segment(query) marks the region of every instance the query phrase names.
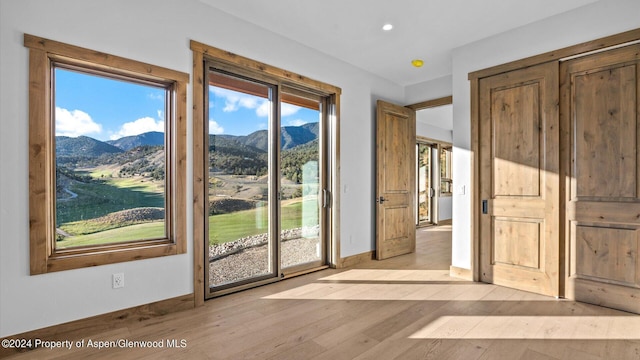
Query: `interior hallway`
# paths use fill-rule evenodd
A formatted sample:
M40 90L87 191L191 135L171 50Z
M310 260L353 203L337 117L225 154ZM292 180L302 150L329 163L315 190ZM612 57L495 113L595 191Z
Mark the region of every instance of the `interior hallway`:
M444 359L640 359L640 316L586 304L546 297L492 285L467 282L449 277L451 225L418 229L417 253L380 262L370 261L351 269L322 271L207 301L204 307L131 324L112 331L94 334L84 331L81 338L97 340L131 339L136 340L186 339L186 348L127 349L37 350L14 358L117 359Z

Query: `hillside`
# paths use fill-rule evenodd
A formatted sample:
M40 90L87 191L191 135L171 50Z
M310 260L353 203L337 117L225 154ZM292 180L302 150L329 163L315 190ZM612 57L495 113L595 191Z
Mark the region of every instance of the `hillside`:
M83 167L116 166L115 171L119 177L126 177L140 175L156 179L163 179L165 170L164 155L164 134L160 132L149 132L134 136L130 136L104 142L85 136L74 138L60 136L56 137L56 159L59 166ZM209 135L209 165L213 171L233 175L252 175L261 176L267 174L268 164L268 135L265 129L245 136L223 135ZM317 158L318 123L309 123L301 126L289 126L281 128L282 167L284 176L294 181L301 181L301 166L310 159Z
M55 140L56 146L56 155L58 158L63 157L84 157L82 158L98 157L104 154L114 154L123 152L123 150L110 144L85 136L80 136L75 138L63 136L56 136Z
M237 175L256 175L260 176L266 174L268 166L267 152L252 146L243 144L238 141L237 137L222 135L209 135L209 163L212 170L218 172Z
M281 149L284 150L291 149L297 146L305 144L315 139L317 139L319 131L319 124L317 123L308 123L301 126L286 126L281 128ZM268 147L268 134L267 130L260 130L244 136L226 135L220 135L216 136L234 140L241 144L259 149L266 152Z
M123 137L119 139L115 140L105 141L109 144L126 151L132 149L136 147L147 145L152 146L159 146L164 145L164 133L160 132L149 132L141 134L132 136Z

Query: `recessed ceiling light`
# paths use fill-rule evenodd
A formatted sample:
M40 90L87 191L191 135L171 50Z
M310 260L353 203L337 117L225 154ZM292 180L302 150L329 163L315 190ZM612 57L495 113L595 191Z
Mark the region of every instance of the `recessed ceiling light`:
M415 59L411 61L411 63L413 66L418 68L423 66L424 65L424 61L420 59Z
M393 29L393 25L388 23L384 25L383 25L382 29L385 31L389 31Z

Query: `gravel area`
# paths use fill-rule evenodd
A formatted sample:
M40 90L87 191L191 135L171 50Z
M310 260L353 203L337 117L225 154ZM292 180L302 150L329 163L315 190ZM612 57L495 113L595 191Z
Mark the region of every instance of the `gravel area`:
M210 261L209 281L210 285L228 283L269 273L269 259L267 245L267 235L263 234L237 240L232 242L211 246L209 251ZM283 267L306 263L319 260L320 257L317 252L319 241L317 229L305 229L306 237L302 237L302 229L283 230L282 235L283 240L281 249Z

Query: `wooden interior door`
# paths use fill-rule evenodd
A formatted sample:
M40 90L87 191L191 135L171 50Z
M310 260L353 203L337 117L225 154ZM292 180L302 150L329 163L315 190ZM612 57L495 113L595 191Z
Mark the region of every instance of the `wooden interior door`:
M566 195L567 211L567 297L582 301L640 313L640 267L639 256L640 212L640 160L638 154L640 135L640 90L639 86L640 70L640 44L626 47L587 56L565 62L561 68L563 111L562 126L568 133L566 144L571 161L566 169L569 188Z
M378 100L377 105L376 170L377 174L376 193L376 258L380 260L399 255L415 252L415 229L416 225L415 212L416 167L415 152L416 134L415 110Z
M559 240L559 165L558 64L554 62L484 78L479 80L480 132L480 192L482 207L480 218L480 257L481 281L548 295L559 296L560 245Z

